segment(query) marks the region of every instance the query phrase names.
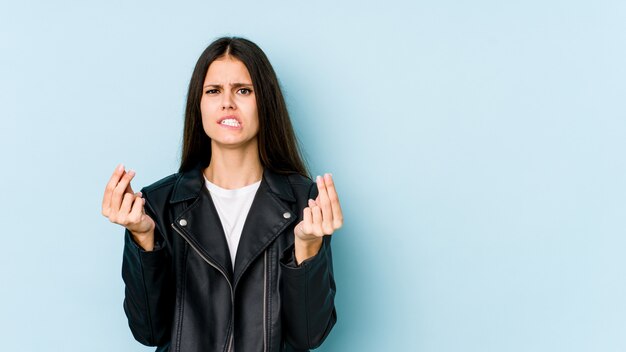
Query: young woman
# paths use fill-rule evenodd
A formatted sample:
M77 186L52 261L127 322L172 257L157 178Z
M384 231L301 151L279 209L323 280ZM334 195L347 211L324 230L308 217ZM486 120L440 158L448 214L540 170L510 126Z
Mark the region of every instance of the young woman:
M130 183L136 173L118 165L106 187L101 211L109 220L126 227L122 274L126 286L124 307L133 336L144 345L158 346L157 351L238 351L306 351L321 344L337 321L334 303L335 289L330 242L332 233L342 226L343 218L339 201L330 173L311 181L301 158L285 103L274 71L263 51L249 40L234 37L217 39L200 56L190 80L185 116L182 157L180 171L134 193Z

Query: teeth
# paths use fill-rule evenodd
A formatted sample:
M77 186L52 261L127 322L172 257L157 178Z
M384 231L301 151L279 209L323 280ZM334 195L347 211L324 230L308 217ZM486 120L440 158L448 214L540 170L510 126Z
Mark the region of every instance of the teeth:
M225 119L221 121L221 124L230 126L237 127L240 125L238 121L235 119Z

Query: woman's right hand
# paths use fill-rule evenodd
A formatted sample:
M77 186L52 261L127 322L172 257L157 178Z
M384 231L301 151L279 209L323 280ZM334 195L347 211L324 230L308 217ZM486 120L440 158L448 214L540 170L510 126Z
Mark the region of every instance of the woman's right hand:
M151 251L154 247L154 233L155 223L153 219L145 213L144 208L145 200L142 196L141 192L135 194L132 189L130 182L135 175L135 171L126 172L120 163L113 173L105 189L102 205L102 215L106 217L112 222L123 226L131 232L135 240L145 251Z

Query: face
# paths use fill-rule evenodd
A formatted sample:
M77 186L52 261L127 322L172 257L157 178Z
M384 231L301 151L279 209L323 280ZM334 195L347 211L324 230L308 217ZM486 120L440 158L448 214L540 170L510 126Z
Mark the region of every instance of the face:
M256 99L249 73L242 61L230 56L226 56L211 62L203 84L203 92L200 105L203 127L206 134L211 138L213 147L238 148L252 145L256 146L259 127Z

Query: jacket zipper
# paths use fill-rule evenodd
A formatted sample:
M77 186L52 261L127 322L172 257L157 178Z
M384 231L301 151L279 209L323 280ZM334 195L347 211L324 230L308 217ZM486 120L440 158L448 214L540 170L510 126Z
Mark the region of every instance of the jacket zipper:
M221 273L224 277L229 285L231 296L231 315L232 329L229 338L228 347L227 351L230 352L232 351L233 338L234 334L234 296L233 287L225 272L207 258L202 253L189 239L185 234L176 228L175 224L172 222L171 226L194 250L206 263L210 265Z
M267 352L268 345L267 338L267 326L266 328L267 320L267 293L268 289L267 278L267 250L265 250L264 255L264 281L263 304L263 334L264 348L264 352Z

